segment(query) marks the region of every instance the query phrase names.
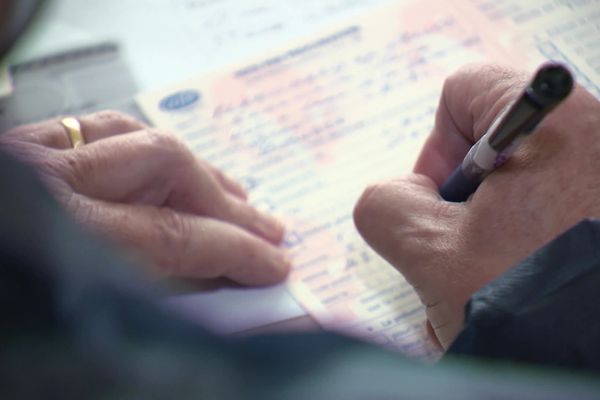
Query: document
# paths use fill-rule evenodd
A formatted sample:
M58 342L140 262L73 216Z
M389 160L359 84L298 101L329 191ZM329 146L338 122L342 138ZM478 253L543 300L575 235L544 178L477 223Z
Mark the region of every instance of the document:
M522 48L535 48L543 59L552 59L564 62L570 67L578 83L582 85L600 100L600 0L534 0L523 2L512 0L470 0L480 14L477 18L493 24L509 24L508 31L516 35L510 39L513 43L519 42Z
M426 335L424 308L413 290L398 272L372 251L357 234L352 218L352 209L363 189L371 182L409 172L432 125L443 80L462 64L476 60L500 61L509 55L497 39L507 34L503 27L474 22L467 3L447 5L436 1L404 1L383 9L368 16L216 73L139 96L138 102L145 114L155 125L174 131L200 156L243 182L256 206L281 217L289 228L284 243L293 258L293 270L286 284L299 303L326 329L354 336L398 350L415 357L434 358L438 354Z
M565 21L571 19L572 15L580 10L591 7L600 5L600 0L529 0L525 2L516 0L469 0L469 3L483 13L490 22L497 22L506 20L510 20L516 25L522 26L533 23L542 18L549 17L560 17Z
M579 83L585 87L600 100L600 0L585 7L581 7L573 11L572 17L567 19L558 17L546 23L538 30L543 32L544 36L541 40L541 49L547 52L549 56L560 59L569 64L574 72Z
M220 52L229 47L236 47L241 53L252 54L259 48L283 43L326 23L331 24L332 20L358 14L378 5L389 4L391 0L305 0L300 4L294 0L256 0L250 1L228 0L211 1L203 0L171 0L170 5L173 10L173 18L183 25L189 37L196 41L199 48Z
M27 42L12 57L11 62L23 62L35 57L103 41L119 41L126 61L136 78L136 85L145 90L163 86L201 72L208 71L282 44L311 32L319 27L367 10L371 7L391 2L395 0L287 0L154 0L150 1L130 0L81 1L77 0L55 0L48 3L32 31L24 38Z

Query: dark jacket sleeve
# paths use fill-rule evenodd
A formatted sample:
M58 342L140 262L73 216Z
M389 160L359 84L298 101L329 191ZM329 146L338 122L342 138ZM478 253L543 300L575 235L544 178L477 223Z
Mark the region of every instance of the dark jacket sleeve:
M466 309L465 329L450 348L448 354L459 354L556 366L600 371L600 220L585 220L566 232L506 273L474 294Z

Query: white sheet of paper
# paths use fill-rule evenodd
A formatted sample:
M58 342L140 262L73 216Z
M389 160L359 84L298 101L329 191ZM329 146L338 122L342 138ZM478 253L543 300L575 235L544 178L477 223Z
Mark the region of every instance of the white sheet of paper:
M27 38L27 42L13 56L13 61L21 61L41 55L102 41L117 41L121 43L127 63L131 68L140 88L146 90L163 86L204 71L210 71L302 36L334 21L360 13L378 5L388 3L393 0L307 0L300 2L293 0L220 0L213 1L199 0L109 0L101 1L79 0L54 0L45 7L44 14Z
M570 19L558 16L549 21L541 21L532 28L540 32L541 49L546 51L548 56L559 59L570 65L576 76L577 81L581 84L600 100L600 0L585 7L574 9Z
M164 304L171 309L189 319L218 334L230 334L239 332L304 315L305 311L294 302L290 303L288 294L283 284L264 288L243 288L245 289L223 287L209 291L193 292L170 296L165 300ZM249 301L253 303L251 307L245 306Z
M368 183L410 171L424 139L430 131L443 79L461 64L477 60L500 61L508 55L495 39L509 33L484 23L474 24L468 9L455 4L444 6L437 2L399 2L374 14L214 74L194 79L138 97L139 104L155 125L173 130L202 157L245 183L256 206L279 215L287 222L288 232L285 242L293 258L294 268L287 285L297 299L323 327L359 337L420 357L434 357L436 352L426 335L424 309L413 290L398 273L367 246L354 229L351 214L356 200Z
M582 85L600 100L600 0L532 0L525 2L521 2L513 0L469 0L481 14L477 18L488 21L493 24L510 24L509 31L517 34L509 40L520 42L522 47L536 47L542 59L552 59L564 62L571 68L578 83Z

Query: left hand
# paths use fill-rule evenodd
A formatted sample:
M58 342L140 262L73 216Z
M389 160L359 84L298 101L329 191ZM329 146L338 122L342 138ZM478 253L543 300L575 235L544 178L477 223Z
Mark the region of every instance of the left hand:
M243 284L258 285L280 282L287 274L290 266L283 249L277 247L284 234L284 226L274 218L257 210L248 203L244 189L217 169L197 157L171 133L149 127L126 115L109 110L83 116L79 119L86 144L76 149L72 148L66 129L55 119L19 127L0 135L0 147L33 166L54 195L79 221L113 241L134 252L159 275L192 278L212 278L224 276Z

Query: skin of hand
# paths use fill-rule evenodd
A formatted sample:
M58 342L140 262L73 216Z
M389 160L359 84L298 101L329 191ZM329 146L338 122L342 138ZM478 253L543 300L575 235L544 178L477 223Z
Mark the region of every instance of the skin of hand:
M243 284L256 285L270 284L283 280L291 267L283 249L278 247L284 233L283 225L274 218L255 209L247 201L246 193L240 185L210 165L194 156L183 143L170 133L148 127L131 117L112 111L104 111L79 117L86 144L73 150L67 132L58 119L17 127L0 135L0 148L33 166L55 196L75 217L94 231L131 250L146 261L159 276L202 278L226 277Z
M487 177L466 203L451 203L442 200L438 193L438 188L462 160L468 150L485 132L495 118L509 102L517 98L529 79L529 75L496 65L468 65L446 79L437 111L434 128L427 140L414 168L414 173L404 177L371 185L364 192L355 207L354 216L357 229L369 244L399 271L415 289L426 308L430 332L443 348L447 349L463 327L464 319L464 306L473 293L583 218L600 216L600 103L580 86L571 95L542 121L536 133L524 141L507 163Z

